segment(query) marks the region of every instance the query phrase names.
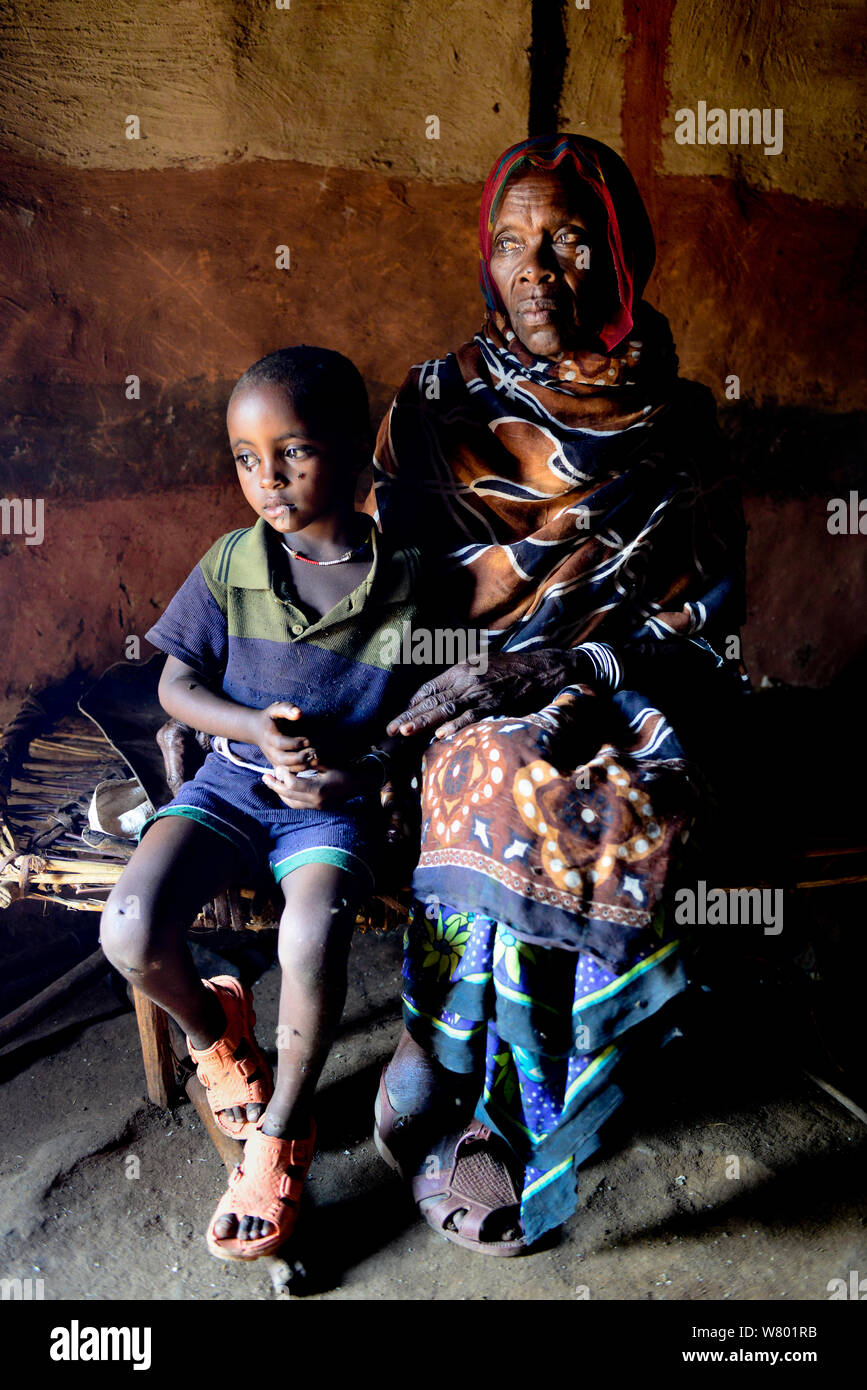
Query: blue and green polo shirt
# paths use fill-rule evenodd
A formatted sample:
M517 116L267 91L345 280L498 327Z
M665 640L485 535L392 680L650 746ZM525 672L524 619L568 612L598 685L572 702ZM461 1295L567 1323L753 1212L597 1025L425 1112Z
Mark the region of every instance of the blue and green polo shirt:
M390 549L376 529L372 529L372 565L363 582L326 614L314 620L298 607L289 578L289 565L276 534L262 517L252 527L232 531L213 543L146 636L153 645L185 663L232 700L249 707L263 708L276 701L289 701L303 710L303 730L325 761L344 763L382 737L389 719L398 714L430 672L400 661L402 636L408 624L415 628L421 616L421 567L417 549ZM231 741L229 751L245 761L267 768L267 760L257 746Z

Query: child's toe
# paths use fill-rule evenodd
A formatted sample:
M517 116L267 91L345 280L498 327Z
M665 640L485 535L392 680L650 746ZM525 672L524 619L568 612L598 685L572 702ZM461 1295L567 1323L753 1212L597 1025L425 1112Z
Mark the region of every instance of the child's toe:
M228 1214L219 1218L214 1225L214 1235L216 1239L221 1240L231 1239L236 1235L238 1228L238 1224L237 1217L233 1214Z
M249 1240L255 1238L255 1233L254 1229L257 1223L254 1217L247 1215L243 1215L239 1221L237 1235L240 1240Z
M245 1216L240 1223L238 1230L239 1239L246 1240L257 1240L271 1233L272 1223L264 1218Z

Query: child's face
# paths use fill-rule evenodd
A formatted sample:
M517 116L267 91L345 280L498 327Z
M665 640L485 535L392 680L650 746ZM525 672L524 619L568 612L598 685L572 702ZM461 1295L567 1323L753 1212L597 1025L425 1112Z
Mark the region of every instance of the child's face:
M234 398L227 412L227 428L241 488L252 509L280 534L297 534L310 526L342 515L354 505L355 475L348 455L353 447L344 440L326 436L320 427L310 427L296 414L293 403L285 391L276 385L249 386Z

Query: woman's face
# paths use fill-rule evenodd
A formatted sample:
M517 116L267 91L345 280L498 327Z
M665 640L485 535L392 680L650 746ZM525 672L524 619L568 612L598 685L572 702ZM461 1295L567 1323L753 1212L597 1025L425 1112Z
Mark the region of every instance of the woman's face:
M578 210L556 172L532 171L518 177L507 186L492 229L491 274L517 338L534 356L555 357L576 347L579 329L593 330L598 311L596 290L602 279L593 265L594 252L587 217Z

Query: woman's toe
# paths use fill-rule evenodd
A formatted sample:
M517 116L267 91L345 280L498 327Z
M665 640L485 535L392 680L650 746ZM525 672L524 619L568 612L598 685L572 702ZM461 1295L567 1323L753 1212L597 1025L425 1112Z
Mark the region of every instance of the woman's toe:
M479 1243L484 1244L505 1242L520 1239L523 1233L520 1221L520 1209L514 1206L495 1209L484 1218L479 1235ZM460 1207L450 1213L444 1223L444 1229L459 1233L468 1213L466 1208ZM419 1210L422 1215L442 1200L442 1194L424 1198L419 1203Z
M264 1104L248 1104L246 1107L246 1114L244 1118L249 1122L257 1122L265 1109Z
M424 1215L429 1210L441 1202L445 1192L424 1198L417 1204L420 1214ZM461 1208L450 1214L444 1225L449 1229L458 1231L463 1220L466 1215L466 1209Z

